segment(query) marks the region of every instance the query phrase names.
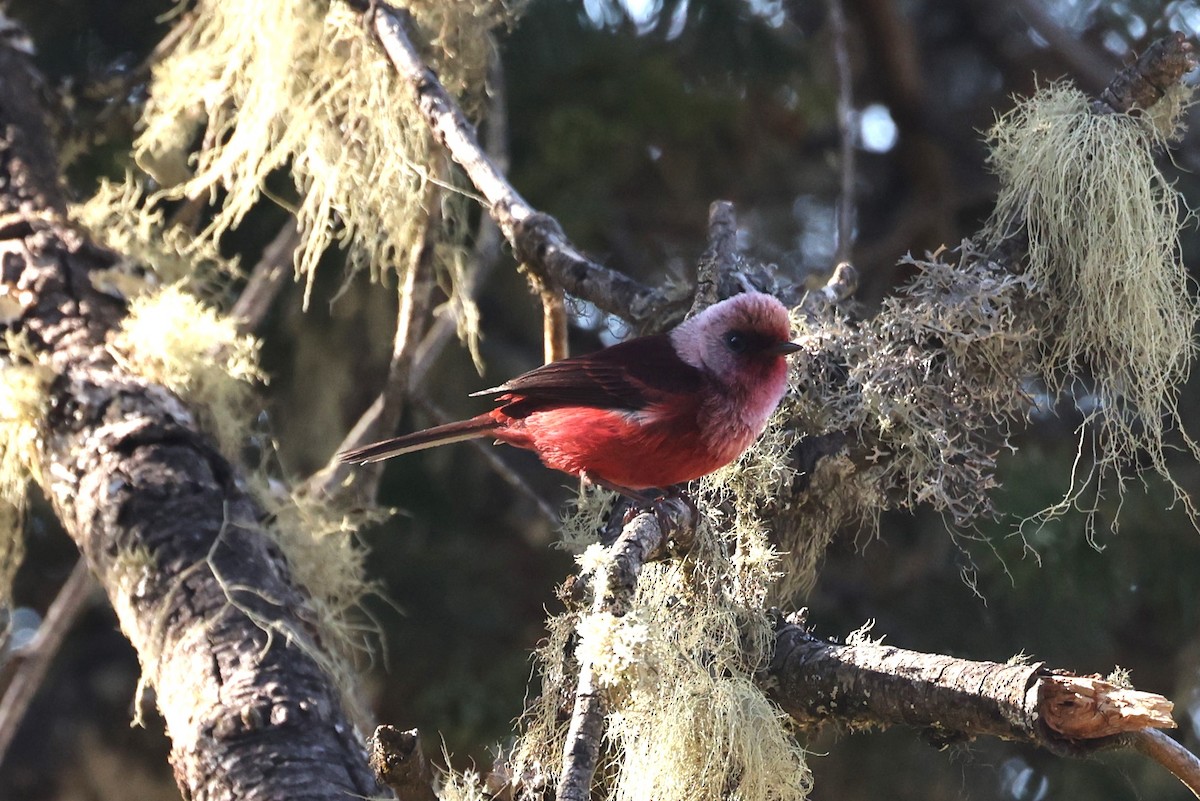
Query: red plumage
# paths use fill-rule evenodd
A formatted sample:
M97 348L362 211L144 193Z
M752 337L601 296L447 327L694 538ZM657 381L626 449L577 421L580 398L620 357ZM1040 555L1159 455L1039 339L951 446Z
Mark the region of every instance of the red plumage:
M736 459L757 437L786 389L786 354L798 348L790 341L787 310L771 296L750 292L718 303L666 334L636 338L590 354L547 364L476 395L498 395L496 408L474 418L431 428L339 454L344 462L369 462L454 441L485 436L536 452L547 466L621 490L661 488L706 475Z

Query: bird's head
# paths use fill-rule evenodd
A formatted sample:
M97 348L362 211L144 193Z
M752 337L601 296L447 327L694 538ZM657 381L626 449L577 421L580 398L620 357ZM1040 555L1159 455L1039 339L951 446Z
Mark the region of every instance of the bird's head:
M785 356L800 348L790 340L790 324L787 310L775 297L761 293L743 293L713 305L678 326L670 335L678 354L683 360L713 377L718 383L731 388L751 388L761 383L780 384L779 392L786 375Z

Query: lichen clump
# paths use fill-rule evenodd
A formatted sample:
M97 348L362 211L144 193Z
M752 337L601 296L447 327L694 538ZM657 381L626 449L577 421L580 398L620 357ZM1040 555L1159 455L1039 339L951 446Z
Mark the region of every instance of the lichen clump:
M280 189L267 185L286 171L293 183L285 203L293 206L301 236L295 259L297 273L306 281L306 303L319 260L332 245L344 248L350 270L367 269L376 277L409 269L409 254L429 243L450 293L450 305L472 341L476 335L474 310L465 294L455 291L463 276L461 252L466 225L466 197L443 189L456 182L447 158L433 143L408 87L404 86L368 32L368 22L345 3L321 3L308 0L223 0L200 3L178 45L154 68L144 130L134 146L137 163L164 189L151 201L206 198L215 205L196 241L217 241L264 197L278 198ZM516 4L499 0L406 2L419 32L433 44L424 55L443 83L472 111L481 108L488 62L494 45L488 31L513 19ZM438 224L426 226L433 214Z
M239 333L233 320L218 313L178 287L170 286L159 291L142 294L130 303L129 312L113 342L112 352L125 367L150 381L161 384L187 401L226 454L237 454L246 444L250 423L253 419L253 384L263 378L257 365L258 342L253 338Z
M1027 240L1027 272L1046 304L1036 372L1052 394L1087 387L1098 400L1086 423L1095 428L1094 457L1101 471L1116 469L1118 463L1141 452L1161 475L1169 477L1165 456L1168 434L1178 425L1177 398L1196 351L1194 333L1200 314L1178 254L1179 196L1155 163L1153 153L1179 132L1179 113L1188 101L1182 89L1174 90L1148 114L1096 113L1082 92L1061 84L1042 90L999 119L990 132L991 164L1003 186L985 235L994 244L1022 234ZM1179 441L1198 458L1200 449L1183 434Z
M40 478L39 440L40 428L48 402L48 389L52 373L22 341L10 333L7 337L6 352L0 365L0 483L0 610L6 610L10 604L12 580L23 559L24 543L21 531L29 482Z
M811 782L803 751L792 737L785 714L766 697L754 679L767 666L774 632L762 605L776 566L763 530L723 532L709 516L701 524L696 544L686 557L644 566L629 611L619 617L604 611L576 611L551 619L549 640L537 651L543 692L524 718L524 732L512 759L514 776L559 775L567 726L557 717L561 703L569 704L579 663L588 662L611 703L605 734L605 752L598 776L600 797L617 800L738 798L744 801L777 801L806 798ZM582 576L603 585L604 552L592 549L580 557ZM591 526L595 509L586 508L566 522L569 529ZM595 506L596 499L585 499L584 506ZM738 557L757 554L763 561Z

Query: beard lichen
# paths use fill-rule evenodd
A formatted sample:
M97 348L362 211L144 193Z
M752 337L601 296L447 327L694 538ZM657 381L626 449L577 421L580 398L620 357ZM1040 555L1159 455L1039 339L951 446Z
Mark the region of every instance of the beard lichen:
M6 346L0 361L0 487L0 613L6 612L11 604L12 581L24 555L24 543L22 531L29 481L41 479L41 461L39 455L40 428L49 402L48 390L53 373L21 338L11 333L6 333Z
M116 359L127 369L178 394L199 415L204 426L214 437L222 451L234 458L247 443L254 405L253 384L263 378L257 364L258 343L254 338L239 333L234 320L219 314L176 285L137 296L129 305L129 312L113 339L110 349Z
M1155 163L1153 153L1179 132L1179 114L1189 100L1185 89L1175 89L1148 114L1094 113L1081 91L1058 84L1042 90L999 119L990 132L991 165L1003 185L985 235L994 246L1015 235L1027 239L1027 273L1045 304L1034 370L1053 396L1088 386L1096 402L1079 429L1091 439L1095 469L1082 471L1083 482L1115 475L1121 464L1139 455L1174 487L1175 494L1196 517L1190 497L1170 477L1166 456L1172 438L1198 459L1200 448L1181 428L1176 402L1196 350L1194 331L1200 315L1179 256L1179 196ZM1082 488L1077 482L1066 502L1044 513L1047 517L1072 507Z
M456 290L462 279L461 249L466 233L467 197L457 189L447 157L434 145L409 88L401 84L380 48L373 43L366 21L346 4L303 0L210 0L200 3L179 43L154 69L143 131L134 146L137 163L163 188L150 205L161 199L208 198L216 207L197 241L214 242L239 223L263 196L274 197L267 183L286 168L293 182L300 241L295 258L297 274L305 279L307 304L319 260L332 245L345 249L349 270L366 269L379 279L389 267L403 273L411 261L406 255L426 245L428 212L437 203L442 217L458 223L438 226L433 246L463 337L474 343L478 320L469 296ZM429 44L422 55L469 112L476 113L483 107L487 65L495 47L489 31L514 19L520 3L497 0L417 0L404 4Z

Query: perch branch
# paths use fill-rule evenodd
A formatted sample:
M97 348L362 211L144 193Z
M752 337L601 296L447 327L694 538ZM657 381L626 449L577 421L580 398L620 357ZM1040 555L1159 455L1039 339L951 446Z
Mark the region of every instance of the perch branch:
M625 275L595 262L583 255L570 243L556 220L532 207L511 185L503 173L482 150L473 126L433 73L423 62L406 31L406 26L411 28L411 16L379 2L374 11L374 29L398 74L414 91L418 106L437 141L442 144L486 201L489 212L512 247L519 262L538 265L562 289L573 296L590 301L602 310L616 315L636 325L642 324L670 298L662 291L647 287Z
M610 613L615 616L624 616L629 610L643 564L666 555L672 538L685 538L696 526L695 507L679 499L666 499L659 502L655 512L640 512L627 522L614 543L609 547L610 559L608 569L593 580L591 613ZM581 663L564 750L564 764L557 790L556 801L588 801L591 796L591 784L598 763L607 704L593 665L585 661Z
M19 656L20 662L0 701L0 760L1 764L31 702L42 682L67 633L77 619L94 584L85 559L80 558L76 563L71 573L50 606L32 642Z

